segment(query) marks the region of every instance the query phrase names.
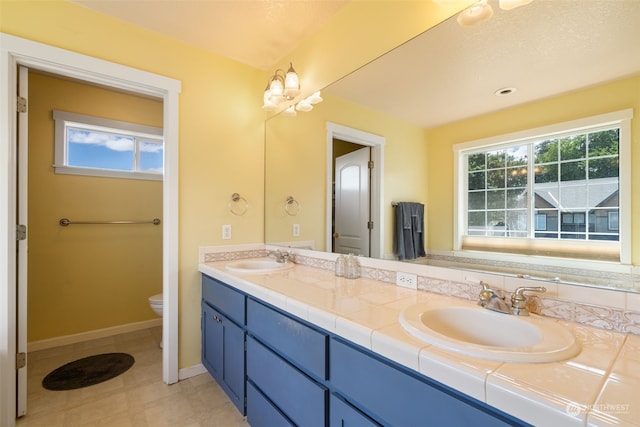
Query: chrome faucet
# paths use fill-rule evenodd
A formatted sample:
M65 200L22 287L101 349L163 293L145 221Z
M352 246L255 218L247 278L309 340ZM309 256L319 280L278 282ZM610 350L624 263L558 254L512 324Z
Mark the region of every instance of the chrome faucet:
M479 305L490 310L508 314L511 312L510 308L504 300L504 296L501 291L497 291L493 289L485 282L481 281L480 284L482 288L479 295Z
M287 263L289 260L291 255L288 251L284 251L279 250L275 251L272 251L268 252L267 256L274 256L274 257L278 263Z
M480 281L482 288L479 294L479 300L478 304L483 307L493 311L520 316L528 316L530 311L526 308L527 296L523 293L528 292L546 292L546 288L542 287L520 287L515 290L511 297L511 306L504 301L504 297L501 292L490 288L490 287L487 283Z
M547 291L545 287L519 287L514 292L511 297L511 310L512 314L522 316L528 316L529 312L526 306L527 297L523 292L538 292L542 293Z

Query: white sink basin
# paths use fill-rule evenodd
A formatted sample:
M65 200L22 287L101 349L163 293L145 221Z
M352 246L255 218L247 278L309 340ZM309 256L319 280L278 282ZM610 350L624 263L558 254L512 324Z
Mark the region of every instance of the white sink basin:
M495 312L473 305L446 306L423 303L407 307L399 316L400 323L409 334L429 344L464 355L485 359L510 362L542 363L567 359L580 353L580 344L574 335L564 326L553 321L536 315L526 316L517 316Z
M262 259L254 259L237 261L226 265L227 270L238 273L251 274L262 274L282 271L290 269L294 267L294 264L290 262L284 263L279 263L273 259L266 258Z

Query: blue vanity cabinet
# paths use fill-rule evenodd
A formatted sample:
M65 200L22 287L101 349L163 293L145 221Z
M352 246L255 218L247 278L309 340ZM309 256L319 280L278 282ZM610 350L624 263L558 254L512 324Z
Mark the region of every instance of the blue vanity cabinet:
M380 425L369 418L343 400L342 398L332 393L330 400L330 426L335 427L379 427Z
M485 404L421 375L409 373L368 351L358 348L339 339L333 338L330 344L330 380L335 392L382 425L395 426L417 426L421 425L448 426L523 426L527 424Z
M291 425L310 427L325 427L327 423L327 414L329 391L323 381L327 376L327 351L328 335L290 316L249 298L247 304L247 379L250 392L247 399L247 419L252 426ZM269 423L265 423L265 419L273 420Z
M203 274L202 285L203 289L202 312L202 362L205 367L222 388L242 414L245 415L245 382L246 378L245 351L245 341L246 333L244 328L245 308L245 295Z

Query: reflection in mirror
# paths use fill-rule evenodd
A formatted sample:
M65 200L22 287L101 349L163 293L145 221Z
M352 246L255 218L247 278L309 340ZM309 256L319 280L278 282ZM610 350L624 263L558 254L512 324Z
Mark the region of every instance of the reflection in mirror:
M333 156L328 161L327 122L335 123L385 138L384 157L376 167L382 168L379 224L374 223L374 232L380 231L380 252L371 256L394 259L392 248L393 201L423 202L426 208L427 252L431 258L449 266L457 266L453 261L453 144L520 131L628 108L640 111L640 54L636 41L640 39L640 2L633 0L610 2L571 0L559 2L536 0L516 10L503 11L496 7L494 15L489 21L462 29L454 17L331 85L323 91L324 102L308 113L293 118L276 116L266 122L265 242L333 251L330 204L334 181L329 179ZM567 263L552 261L541 269L526 263L503 262L504 257L494 256L463 267L538 276L594 284L630 288L638 285L628 281L630 269L610 268L586 278L578 271L582 264L574 263L575 276L567 275ZM303 207L296 216L287 215L284 208L287 195L294 195ZM632 241L633 265L640 264L640 241L637 237ZM637 119L632 125L632 134L640 132ZM631 227L640 228L639 219ZM634 159L632 168L640 167Z

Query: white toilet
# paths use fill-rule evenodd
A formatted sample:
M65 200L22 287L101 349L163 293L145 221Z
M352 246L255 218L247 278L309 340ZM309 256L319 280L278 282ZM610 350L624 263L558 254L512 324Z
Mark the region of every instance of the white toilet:
M161 293L152 296L148 298L150 307L156 314L162 318L163 314L163 294ZM162 349L162 341L161 339L160 346Z

